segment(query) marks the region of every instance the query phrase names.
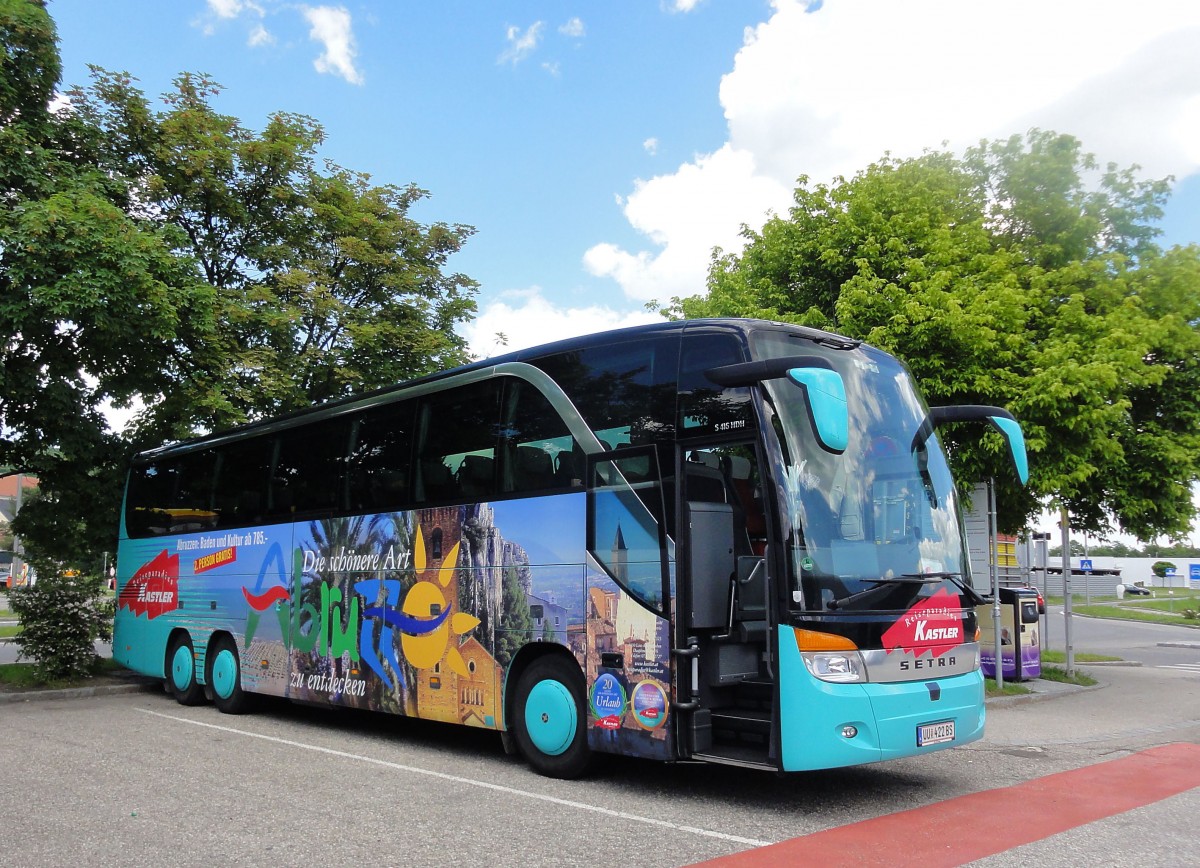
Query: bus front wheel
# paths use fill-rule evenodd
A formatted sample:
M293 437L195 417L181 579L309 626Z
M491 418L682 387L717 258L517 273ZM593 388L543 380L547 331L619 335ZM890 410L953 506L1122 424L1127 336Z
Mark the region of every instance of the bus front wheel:
M170 692L179 704L190 706L201 704L204 700L204 690L196 678L196 664L193 644L188 634L181 632L172 641L168 650L166 660L167 667L166 681Z
M208 657L208 683L212 694L213 704L222 712L228 714L239 714L248 710L248 698L242 689L240 673L240 662L236 646L232 640L227 637L220 637L210 649Z
M561 657L543 657L534 661L522 674L518 682L515 704L514 734L522 753L532 768L539 773L551 777L569 779L581 776L589 767L590 755L587 739L582 677L578 667Z

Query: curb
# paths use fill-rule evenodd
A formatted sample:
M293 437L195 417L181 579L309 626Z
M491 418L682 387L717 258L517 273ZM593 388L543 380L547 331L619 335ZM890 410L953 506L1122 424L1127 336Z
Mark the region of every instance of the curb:
M4 693L0 692L0 705L22 702L64 700L156 691L162 689L161 679L138 678L122 684L109 684L52 690L44 690Z
M1098 683L1094 685L1083 685L1063 684L1059 682L1046 682L1057 685L1052 689L1037 691L1024 694L986 698L985 707L1019 705L1054 699L1073 694L1101 689L1109 686L1104 683Z

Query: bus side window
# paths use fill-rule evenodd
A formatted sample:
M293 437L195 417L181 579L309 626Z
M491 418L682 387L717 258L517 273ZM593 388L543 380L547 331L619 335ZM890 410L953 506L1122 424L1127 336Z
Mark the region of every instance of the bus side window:
M496 493L495 460L499 429L502 382L498 379L489 379L445 391L429 394L419 400L415 479L413 487L414 501L422 505L443 502L476 502L488 499Z
M215 525L215 514L212 510L212 479L215 467L215 458L212 452L201 452L134 468L131 472L126 508L126 530L131 538L142 538L207 529Z
M411 503L410 470L412 459L413 402L394 402L364 411L355 421L351 447L347 464L347 489L350 507L355 512L375 512L397 509Z
M556 380L592 430L613 449L673 438L675 431L676 393L680 339L676 333L586 348L527 360Z
M345 419L332 419L309 426L284 430L279 436L279 444L271 481L271 518L285 521L294 516L343 510L345 506L345 484L344 473L349 426Z
M217 499L215 504L218 528L246 526L265 522L267 514L267 492L275 444L275 438L263 437L231 443L217 450Z
M503 427L501 491L506 492L536 492L582 486L583 470L573 471L574 456L582 452L558 412L533 384L517 378L506 378L504 403L505 407L505 423ZM559 473L564 466L567 472Z
M682 347L679 380L679 413L678 428L680 437L748 430L754 426L750 389L746 387L721 387L709 380L703 373L713 368L745 361L747 356L738 339L730 334L701 334L685 334Z

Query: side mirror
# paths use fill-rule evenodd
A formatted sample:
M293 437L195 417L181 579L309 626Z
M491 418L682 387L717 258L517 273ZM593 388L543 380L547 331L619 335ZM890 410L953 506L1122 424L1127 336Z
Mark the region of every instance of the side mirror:
M844 382L840 374L833 370L810 367L800 367L787 370L787 378L802 388L813 429L821 446L830 452L841 453L847 448L849 422L847 401Z
M819 356L794 356L727 365L705 371L706 378L723 387L749 386L767 380L786 377L802 389L811 425L820 445L828 451L836 453L844 452L848 445L849 416L844 381L828 360Z
M1028 463L1026 445L1022 429L1016 419L1005 411L1007 415L990 415L986 418L993 426L1005 438L1012 461L1019 480L1024 487L1028 481Z
M983 405L963 405L930 408L929 415L914 437L913 450L919 449L938 425L954 422L988 422L1004 437L1016 474L1022 485L1028 483L1028 457L1023 432L1014 416L1005 408Z

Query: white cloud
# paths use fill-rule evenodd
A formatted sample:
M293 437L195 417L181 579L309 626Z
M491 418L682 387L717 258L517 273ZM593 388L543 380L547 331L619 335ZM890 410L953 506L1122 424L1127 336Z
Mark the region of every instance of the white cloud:
M659 315L642 310L632 312L618 310L598 304L575 307L558 307L546 300L539 287L527 290L504 293L499 300L484 305L476 319L460 328L460 332L467 341L473 355L484 358L579 335L662 320ZM496 336L501 332L508 340L503 344Z
M311 26L309 38L323 45L324 51L314 60L314 68L321 73L329 73L339 76L351 84L363 84L364 78L354 63L357 52L350 12L343 7L321 6L302 8L304 17Z
M266 14L264 7L252 0L206 0L207 14L200 16L192 22L194 26L200 27L205 36L211 36L215 34L217 28L213 21L229 21L234 20L245 15L262 19ZM258 29L262 29L260 24Z
M574 17L558 28L559 33L566 36L574 38L579 38L585 36L585 25L579 17Z
M657 138L651 137L643 141L643 149L652 156L657 154L658 147L659 143Z
M219 18L226 19L233 19L238 17L245 11L251 10L256 11L261 15L261 8L255 4L238 0L207 0L207 4L210 11Z
M673 0L670 5L670 7L673 11L686 13L692 11L702 0Z
M248 38L247 43L250 47L258 47L275 43L275 37L259 22L252 30Z
M497 62L501 64L510 63L515 66L530 55L537 47L540 41L545 22L538 20L523 32L518 27L510 25L506 30L505 38L508 45L499 57Z
M1186 176L1200 167L1200 5L1151 0L1132 6L1123 0L975 0L828 0L812 13L802 0L775 0L771 19L750 30L719 90L728 129L728 142L714 153L698 156L669 175L636 181L624 205L625 216L649 241L646 249L629 251L602 242L584 255L590 272L615 278L630 297L660 299L702 291L712 246L735 246L740 222L759 227L767 209L786 210L797 175L806 174L819 183L858 171L888 152L903 158L946 143L953 152L984 139L1020 134L1034 126L1075 135L1103 162L1142 165L1147 177ZM689 11L695 3L677 0L675 9Z
M636 182L634 190L625 201L624 214L631 224L661 249L656 254L645 251L630 253L610 244L596 244L584 254L584 265L592 275L614 277L630 299L668 301L671 297L693 295L703 291L707 267L713 246L736 250L742 244L739 234L742 223L760 226L769 210L787 205L791 187L757 172L752 153L726 145L714 154L700 156L672 174Z

